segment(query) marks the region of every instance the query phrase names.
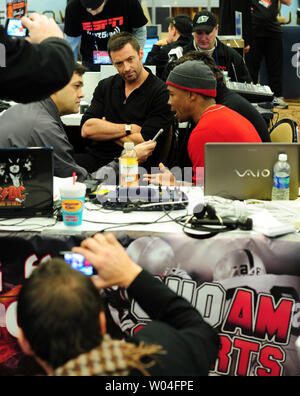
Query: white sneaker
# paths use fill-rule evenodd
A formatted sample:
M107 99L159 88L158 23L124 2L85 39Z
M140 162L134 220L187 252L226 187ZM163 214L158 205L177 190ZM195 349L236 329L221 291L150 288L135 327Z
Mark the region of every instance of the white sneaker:
M286 109L288 108L288 104L284 101L282 97L275 97L273 101L273 105L278 108L282 109Z

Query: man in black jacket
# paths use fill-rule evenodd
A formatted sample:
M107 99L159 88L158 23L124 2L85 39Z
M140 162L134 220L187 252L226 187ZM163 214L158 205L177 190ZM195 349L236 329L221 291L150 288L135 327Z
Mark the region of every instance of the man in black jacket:
M162 39L158 41L153 45L152 49L148 55L145 62L146 65L156 65L156 75L161 78L164 70L168 61L179 58L182 54L183 47L190 43L193 39L192 34L192 21L188 15L180 14L174 17L170 17L167 19L169 23L168 30L168 35L166 39ZM174 51L176 48L178 52L178 56Z
M187 300L176 294L169 288L134 262L113 235L96 234L93 238L88 238L81 243L81 247L73 248L74 252L81 253L96 269L98 275L92 282L90 278L72 269L66 263L54 260L40 265L26 281L19 295L18 304L19 343L26 354L33 355L49 375L60 376L114 376L141 375L164 376L202 376L207 375L211 366L217 357L219 346L219 338L215 330L203 320L202 316ZM98 291L112 286L125 287L130 295L151 318L150 322L125 342L120 340L113 340L106 334L106 323L103 305Z
M63 33L53 19L50 19L43 15L34 13L29 17L23 17L22 22L23 26L28 29L30 35L28 39L14 39L6 35L4 28L0 25L0 33L1 55L4 55L4 61L5 67L0 67L0 95L1 99L13 100L17 102L25 103L42 99L65 86L70 80L73 74L74 66L74 57L70 46L63 37Z
M194 40L189 44L183 48L183 55L192 50L209 53L214 58L217 65L222 71L227 72L232 81L245 82L251 82L252 80L243 58L236 50L224 44L217 38L218 28L217 20L213 13L206 11L202 11L195 14L193 21Z

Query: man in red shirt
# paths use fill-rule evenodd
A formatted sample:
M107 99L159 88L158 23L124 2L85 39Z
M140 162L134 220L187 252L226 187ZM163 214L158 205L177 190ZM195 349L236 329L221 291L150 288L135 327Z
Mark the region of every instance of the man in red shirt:
M261 142L259 135L253 125L245 118L236 112L222 105L216 105L215 99L216 95L216 81L210 68L201 61L187 61L173 68L166 81L169 91L169 103L179 122L183 122L191 120L196 124L189 138L188 145L188 153L193 166L193 182L196 183L197 168L204 167L204 149L205 143L212 142ZM160 169L163 174L155 175L145 175L144 179L152 183L165 184L169 184L174 185L176 182L174 176L160 163Z

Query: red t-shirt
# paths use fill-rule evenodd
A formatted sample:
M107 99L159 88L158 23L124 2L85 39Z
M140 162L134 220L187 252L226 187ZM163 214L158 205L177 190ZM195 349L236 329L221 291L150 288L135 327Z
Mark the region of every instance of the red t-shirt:
M222 105L216 105L209 108L204 112L196 126L191 133L188 143L188 151L189 157L193 165L193 181L196 182L196 168L200 167L204 167L204 151L205 143L230 142L248 142L250 143L261 142L261 139L258 133L252 124L245 118L238 113Z

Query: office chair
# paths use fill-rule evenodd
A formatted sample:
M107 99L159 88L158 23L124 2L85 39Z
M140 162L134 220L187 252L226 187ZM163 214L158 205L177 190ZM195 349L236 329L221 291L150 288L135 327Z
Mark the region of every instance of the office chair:
M158 160L158 163L162 162L165 166L170 167L174 166L176 162L177 144L177 142L175 134L175 128L173 123L170 127L169 131L166 133L168 134L165 141L164 146L160 148L160 152Z
M293 120L286 118L279 121L271 128L270 132L270 136L271 142L281 142L294 143L292 142L298 143L299 141L299 132L297 123Z

